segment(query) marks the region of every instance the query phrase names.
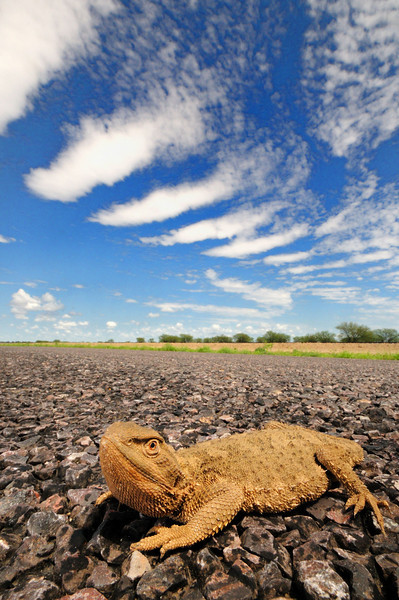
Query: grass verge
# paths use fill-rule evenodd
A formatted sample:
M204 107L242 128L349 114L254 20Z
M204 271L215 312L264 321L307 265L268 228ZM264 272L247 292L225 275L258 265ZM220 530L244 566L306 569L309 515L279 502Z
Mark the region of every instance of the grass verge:
M399 353L353 353L346 351L333 352L305 351L294 349L292 351L272 350L272 344L267 344L257 347L253 350L239 349L227 346L217 349L213 349L209 346L203 346L196 348L192 348L184 346L176 346L172 344L166 344L156 347L143 344L134 345L114 344L65 343L41 342L37 343L33 342L1 342L0 346L7 347L43 347L66 348L88 348L122 350L168 351L179 352L188 352L211 353L234 354L264 355L275 356L316 357L379 360L399 360Z

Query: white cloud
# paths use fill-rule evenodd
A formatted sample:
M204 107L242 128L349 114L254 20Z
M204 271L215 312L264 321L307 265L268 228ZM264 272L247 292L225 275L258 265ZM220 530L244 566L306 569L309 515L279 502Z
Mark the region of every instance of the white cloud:
M300 252L293 253L273 255L268 256L262 259L263 263L269 265L277 266L288 263L297 262L304 260L312 256L312 251L298 251Z
M137 300L130 298L128 298L124 301L127 303L137 303Z
M160 244L164 246L170 246L177 243L184 244L192 243L202 241L209 239L220 239L231 238L246 233L250 233L260 226L268 224L272 221L273 215L287 205L282 202L269 202L256 207L248 206L216 218L203 220L170 232L160 236L139 238L142 242L147 243Z
M84 289L85 286L81 284L74 284L71 286L77 289Z
M388 260L393 257L393 252L381 250L379 251L364 253L358 253L346 259L340 259L322 264L305 266L291 267L286 269L286 272L297 275L300 274L312 272L317 270L334 269L343 268L352 265L379 261L384 260Z
M0 234L0 243L4 243L5 244L13 242L17 241L14 239L16 238L8 237L4 236Z
M113 321L107 321L106 324L107 328L110 329L115 329L113 328L117 327L117 322Z
M154 100L152 105L134 110L121 110L107 118L84 117L78 127L69 129L71 138L67 147L47 169L41 168L33 169L25 178L28 188L34 193L46 199L71 202L88 193L96 186L100 184L111 186L134 171L150 164L156 156L164 154L168 149L179 157L181 151L194 150L203 141L205 133L198 100L186 97L185 93L178 90L170 90L169 94ZM108 211L100 211L103 216ZM90 219L101 222L99 218Z
M0 133L4 133L8 123L23 116L31 106L33 97L37 94L40 87L61 71L68 69L79 56L95 50L98 33L97 29L101 16L108 16L118 5L112 0L35 0L2 0L0 26L0 80L2 84L0 88Z
M251 308L234 307L214 305L209 304L205 305L186 303L160 302L162 303L151 302L150 304L165 313L172 313L186 311L190 311L212 315L219 315L231 318L240 317L257 318L264 317L264 312L257 309Z
M159 313L155 313L152 312L148 313L148 317L152 318L156 318L159 317Z
M122 226L128 226L159 221L178 216L184 212L215 203L227 198L232 192L233 187L230 175L220 173L208 179L193 183L185 183L173 187L156 190L141 200L133 200L124 204L114 204L108 209L103 209L91 216L89 220L105 225Z
M238 238L231 243L213 248L202 253L210 256L234 258L243 258L250 255L265 252L277 247L288 245L298 239L306 236L309 231L309 227L306 223L296 225L289 230L278 233L271 234L267 236L249 239L243 238Z
M311 15L314 20L307 32L307 44L304 54L305 85L310 92L308 96L315 131L319 138L328 143L336 156L349 156L353 148L375 147L384 140L388 139L399 125L399 114L396 109L399 95L399 12L396 0L386 0L382 3L371 0L336 0L332 2L325 0L308 0Z
M27 312L34 312L41 311L47 313L51 313L62 309L63 305L60 301L56 300L54 296L47 292L40 297L36 296L32 296L21 288L13 294L10 302L12 314L13 313L17 319L27 319Z
M286 289L275 289L262 287L260 283L248 283L235 278L230 278L220 279L217 274L213 269L208 269L205 274L209 281L216 287L221 289L227 293L240 294L244 299L252 301L263 307L277 306L286 309L291 307L292 303L291 293Z

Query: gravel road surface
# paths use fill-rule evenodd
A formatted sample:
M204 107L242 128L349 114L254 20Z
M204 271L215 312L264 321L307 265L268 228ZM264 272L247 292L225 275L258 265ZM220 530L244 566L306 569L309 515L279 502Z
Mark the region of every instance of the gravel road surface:
M7 600L132 600L181 599L185 600L292 599L391 600L399 598L399 458L398 454L399 366L396 361L370 361L339 359L58 348L0 347L0 598ZM337 486L319 500L282 515L239 515L223 532L189 549L178 550L159 560L159 552L129 554L129 545L146 534L155 522L113 501L98 508L93 504L105 486L98 463L98 443L106 427L116 420L132 420L159 430L175 448L233 433L257 429L270 420L279 420L354 439L364 447L366 458L356 471L375 496L390 501L390 512L383 509L387 533L385 538L368 510L355 517L343 508L347 493Z

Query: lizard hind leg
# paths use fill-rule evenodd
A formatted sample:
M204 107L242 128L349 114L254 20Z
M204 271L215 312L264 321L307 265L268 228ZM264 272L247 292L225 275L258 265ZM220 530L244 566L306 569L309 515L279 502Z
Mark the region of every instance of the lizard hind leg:
M384 521L379 506L389 507L388 503L384 500L376 499L352 469L353 462L360 462L348 460L348 453L344 450L339 450L335 448L322 448L316 451L316 459L348 490L349 497L346 503L346 508L354 507L354 516L368 505L369 505L374 513L381 531L385 535Z

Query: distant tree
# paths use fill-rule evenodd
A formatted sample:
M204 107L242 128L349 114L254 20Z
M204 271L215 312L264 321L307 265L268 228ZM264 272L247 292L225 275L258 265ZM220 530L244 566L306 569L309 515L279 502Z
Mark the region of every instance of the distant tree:
M179 336L175 335L165 334L161 334L163 335L159 336L159 341L163 343L175 343L181 341Z
M373 331L374 336L377 343L395 343L399 342L399 332L395 329L384 328L386 329L377 329Z
M145 338L143 337L137 337L136 340L137 343L145 343Z
M194 341L196 343L201 343L203 342L202 338L195 338Z
M294 342L320 342L324 343L333 342L337 342L334 334L327 331L322 331L311 334L306 334L302 336L298 336L294 337Z
M262 336L257 338L257 342L262 343L285 343L290 341L290 335L282 333L271 331L273 330L269 330Z
M148 342L149 340L149 343L154 343L154 338L149 338Z
M372 330L368 327L364 325L360 325L353 322L343 322L335 327L340 331L339 338L341 342L350 342L348 343L359 342L368 343L374 341L374 335Z
M104 343L114 343L114 339L112 338L111 338L105 341L107 342Z
M218 335L211 338L211 341L215 343L232 343L233 339L229 336L225 335L221 334L223 335Z
M236 343L249 343L253 342L253 338L251 337L247 334L241 332L236 334L233 337L233 341Z
M61 343L61 340L57 339L54 339L53 342L54 343L56 344Z
M193 336L189 334L181 334L179 337L179 341L184 343L188 343L193 341Z

